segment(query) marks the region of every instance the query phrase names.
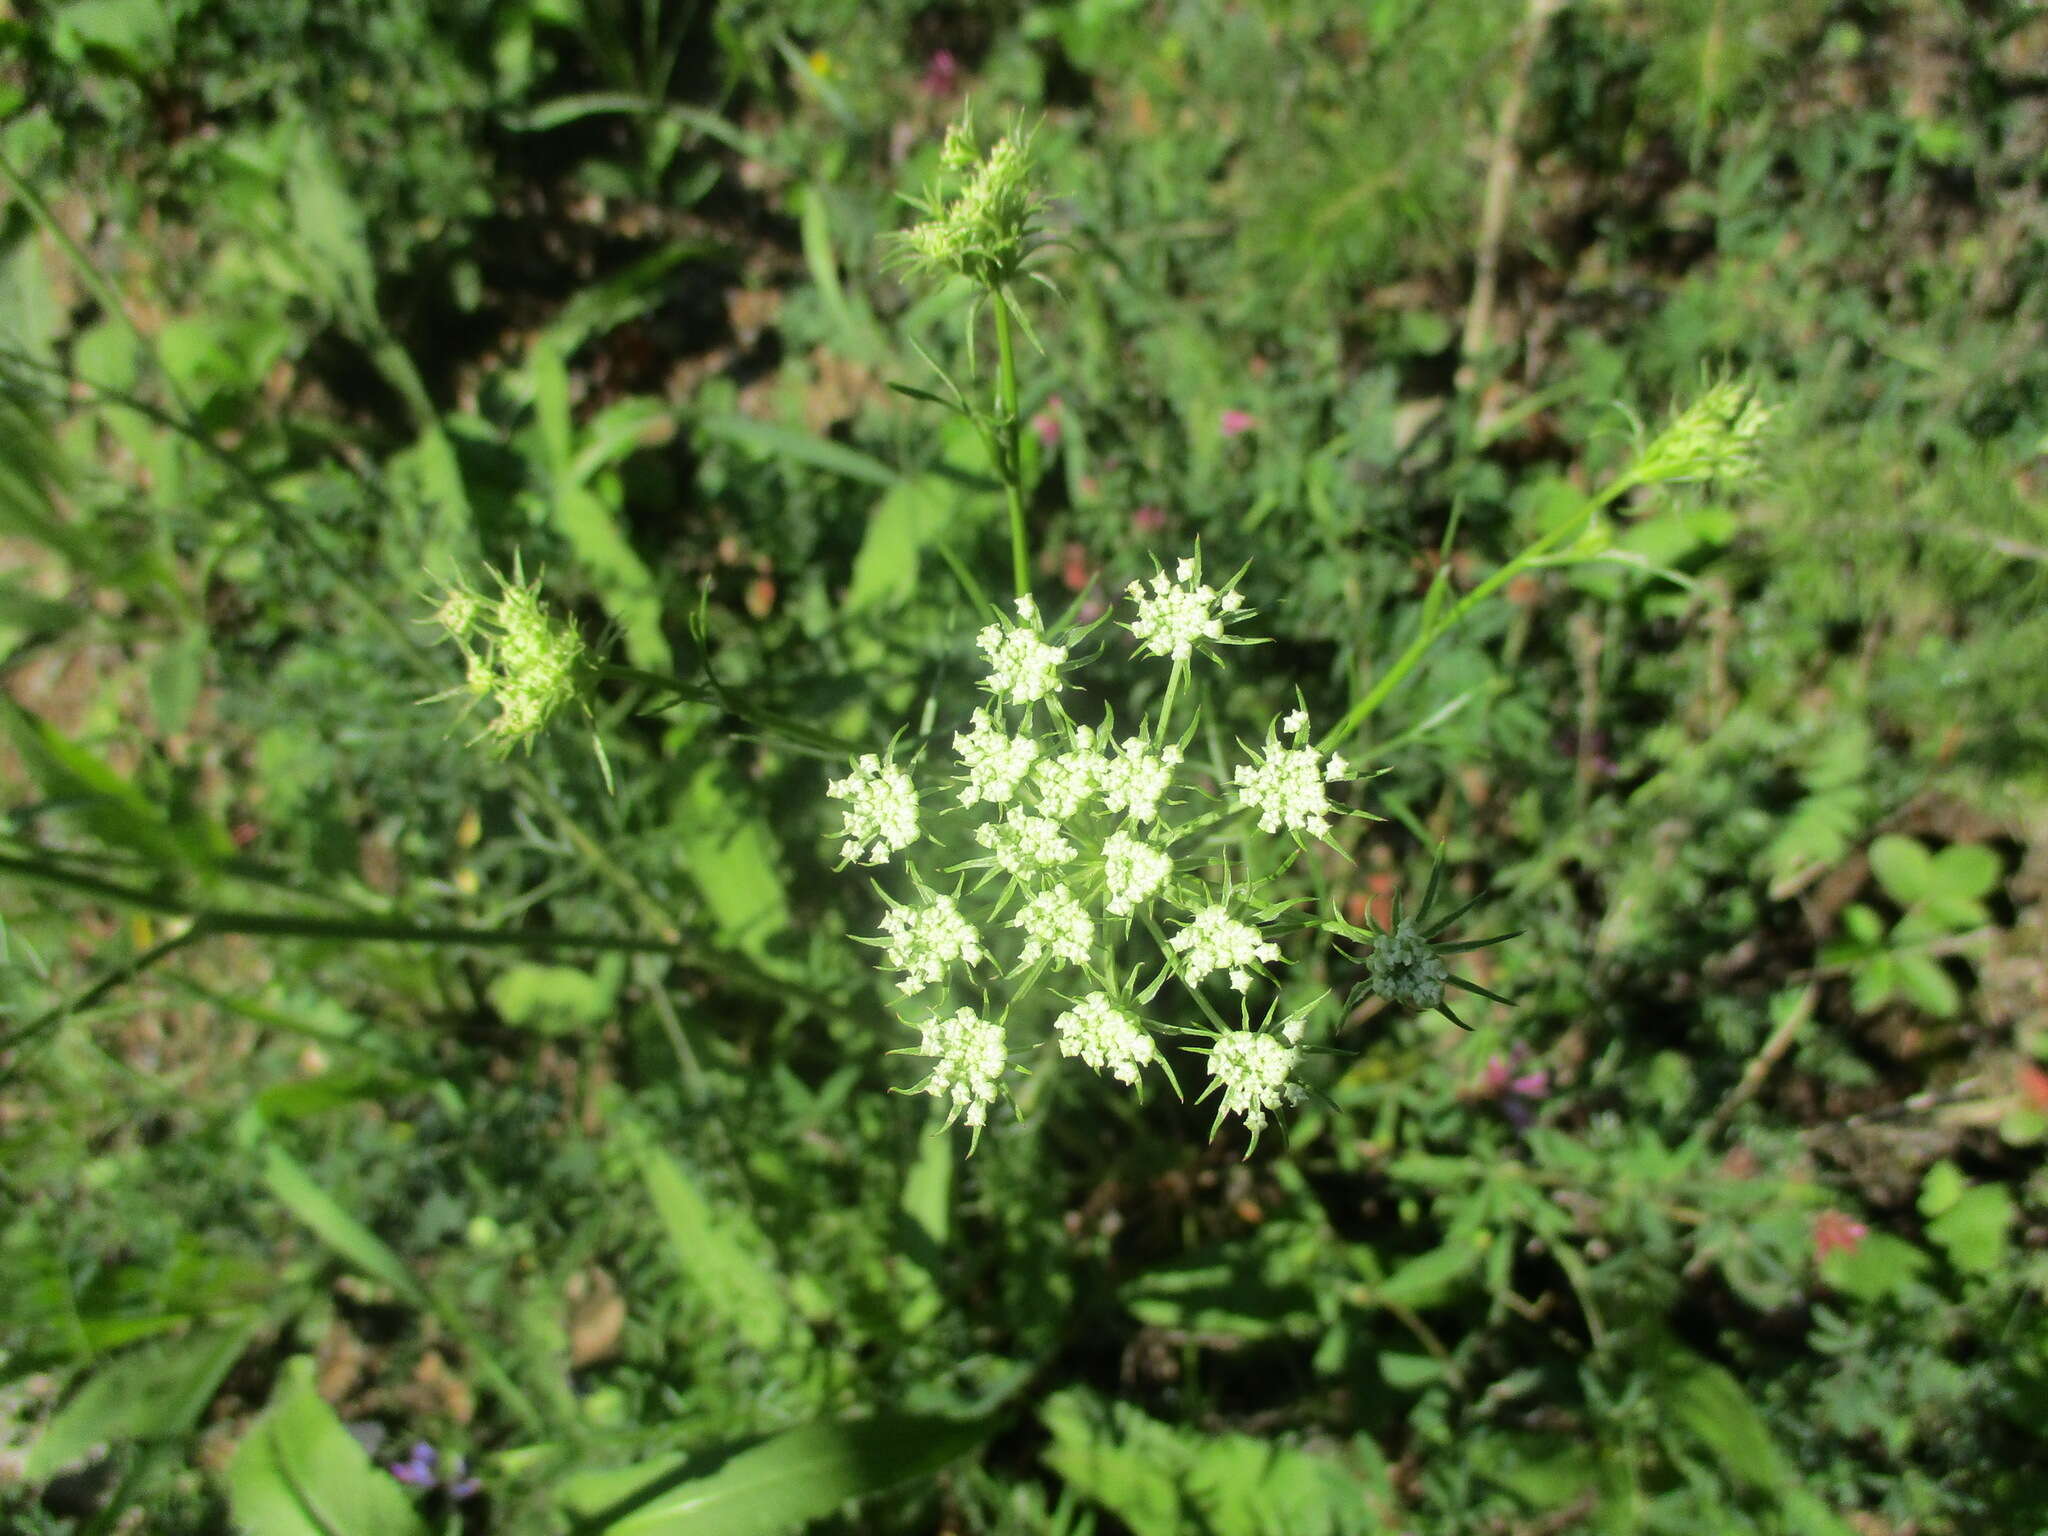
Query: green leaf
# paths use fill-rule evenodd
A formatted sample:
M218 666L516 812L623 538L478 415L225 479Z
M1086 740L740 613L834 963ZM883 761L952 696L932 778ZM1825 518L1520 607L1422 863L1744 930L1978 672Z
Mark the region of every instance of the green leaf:
M740 790L716 760L706 758L691 776L674 803L670 822L682 854L722 941L750 953L758 953L763 943L788 927L789 900L781 875L781 851L771 827L736 790Z
M344 183L336 161L313 126L301 122L293 139L291 168L285 182L295 245L307 283L367 342L378 330L375 274L363 212Z
M895 486L901 478L896 471L875 458L814 434L730 412L697 417L697 425L708 434L751 448L767 458L791 460L799 464L885 488Z
M0 654L32 635L40 633L50 638L58 638L84 619L86 611L69 603L40 596L8 581L0 581Z
M1159 1423L1123 1402L1106 1402L1085 1389L1070 1388L1047 1399L1040 1416L1053 1439L1043 1458L1070 1486L1112 1511L1137 1536L1284 1536L1372 1536L1393 1531L1391 1495L1383 1461L1363 1437L1342 1457L1317 1454L1249 1435L1203 1435Z
M1898 835L1887 835L1876 839L1869 851L1869 860L1872 870L1887 893L1902 905L1910 906L1936 888L1933 859L1924 845L1914 839Z
M602 1024L613 1012L624 967L619 957L609 957L599 963L596 973L575 967L535 964L516 965L493 980L488 991L492 1005L508 1023L550 1034L568 1034Z
M180 1338L147 1345L113 1359L94 1374L49 1423L29 1454L24 1471L29 1482L41 1482L100 1446L138 1440L175 1438L190 1431L214 1396L222 1379L240 1356L255 1328L251 1321L200 1329Z
M1460 1442L1459 1457L1477 1473L1511 1492L1534 1510L1556 1510L1568 1505L1594 1487L1597 1471L1595 1447L1585 1441L1561 1435L1491 1432L1481 1429Z
M750 1218L735 1210L713 1206L675 1158L650 1144L639 1148L640 1173L677 1263L695 1296L706 1308L729 1324L747 1344L763 1352L774 1350L790 1336L793 1319L779 1273L763 1255L770 1251L768 1241Z
M2003 1184L1985 1184L1968 1189L1927 1226L1927 1238L1941 1248L1957 1269L1974 1274L1988 1274L2000 1268L2006 1261L2010 1230L2018 1214L2013 1200Z
M1893 955L1877 952L1863 961L1852 982L1851 1003L1860 1014L1872 1013L1889 1002L1897 989L1898 978Z
M1834 1251L1820 1266L1821 1277L1832 1289L1865 1302L1881 1302L1901 1295L1931 1263L1928 1255L1916 1246L1885 1232L1871 1232L1851 1251Z
M1931 1166L1924 1177L1917 1203L1920 1213L1926 1218L1936 1218L1955 1206L1968 1187L1967 1181L1955 1163L1945 1159Z
M1761 1414L1736 1378L1728 1371L1672 1344L1661 1350L1649 1377L1668 1424L1707 1447L1721 1466L1739 1481L1758 1489L1776 1489L1788 1483L1791 1469L1773 1440Z
M166 869L211 869L218 854L231 846L223 832L188 820L173 824L127 780L93 755L5 696L0 694L0 736L11 741L37 783L51 799L66 802L92 834L108 844L124 848Z
M330 1248L364 1274L385 1284L412 1303L424 1307L427 1301L418 1282L397 1254L330 1196L290 1154L273 1141L262 1147L262 1179L287 1210Z
M1428 1354L1382 1350L1376 1357L1380 1372L1387 1385L1398 1391L1417 1391L1444 1378L1444 1364Z
M1483 1252L1467 1237L1460 1237L1405 1263L1384 1280L1370 1287L1372 1301L1422 1310L1441 1305L1460 1290L1459 1282L1478 1265Z
M564 1506L584 1522L579 1528L612 1536L778 1536L830 1515L846 1503L931 1474L979 1444L993 1428L991 1422L886 1415L869 1420L812 1423L711 1460L716 1468L699 1475L696 1463L674 1455L635 1468L584 1474L566 1480L558 1495Z
M57 9L51 23L50 46L54 55L70 64L89 64L103 59L128 73L141 77L161 68L171 60L175 20L164 0L75 0Z
M1990 848L1976 844L1955 844L1941 850L1934 858L1933 873L1944 895L1967 901L1987 895L1998 883L2002 868L1997 856Z
M951 526L959 492L936 475L923 475L892 488L877 504L869 518L842 607L848 614L901 605L915 593L920 577L920 551L941 539Z
M149 669L148 686L152 708L160 728L167 735L181 734L189 723L201 690L208 647L205 631L195 630L178 637L166 646L153 661Z
M288 1362L268 1408L239 1447L226 1472L230 1507L239 1529L264 1536L424 1536L424 1529L400 1483L374 1464L315 1391L313 1360L301 1355Z
M1899 989L1912 1002L1926 1012L1941 1018L1953 1017L1961 1008L1961 997L1957 986L1937 959L1919 951L1899 951L1892 958Z

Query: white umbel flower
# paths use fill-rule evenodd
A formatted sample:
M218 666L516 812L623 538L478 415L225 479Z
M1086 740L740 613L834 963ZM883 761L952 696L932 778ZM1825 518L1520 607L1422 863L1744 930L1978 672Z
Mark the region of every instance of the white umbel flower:
M994 1101L1006 1063L1008 1045L1001 1025L983 1020L971 1008L961 1007L951 1017L935 1018L921 1026L920 1052L936 1059L922 1090L951 1102L948 1124L961 1117L976 1131L985 1125L988 1106Z
M1018 786L1038 756L1038 743L1026 734L1009 735L994 724L985 710L976 710L972 717L970 731L954 735L954 745L968 774L968 784L960 791L962 806L971 806L983 800L1000 805L1014 798Z
M1290 1079L1300 1053L1294 1041L1255 1031L1238 1031L1223 1035L1209 1053L1208 1071L1223 1088L1219 1116L1237 1113L1254 1136L1266 1126L1270 1112L1298 1102L1302 1089Z
M918 796L908 773L892 764L884 764L876 754L859 757L850 775L827 784L827 796L846 801L841 856L850 862L881 863L893 852L908 846L918 835Z
M1100 764L1097 775L1104 805L1110 812L1126 811L1134 821L1142 823L1156 819L1160 799L1172 780L1172 769L1183 760L1180 747L1169 745L1154 754L1141 739L1133 737L1124 741L1118 751Z
M1035 771L1040 809L1048 816L1063 819L1073 816L1097 787L1103 763L1094 751L1094 733L1091 727L1081 727L1076 731L1074 750L1038 761Z
M889 940L884 958L888 968L904 972L897 986L908 995L938 981L952 962L958 960L972 966L984 957L978 933L960 913L951 896L934 893L923 906L893 906L883 917L882 926Z
M1060 668L1067 658L1067 647L1047 644L1037 630L1038 613L1034 601L1027 596L1015 600L1022 624L1016 625L989 624L978 633L976 642L990 664L990 674L983 684L1000 700L1024 706L1061 691Z
M1288 716L1281 729L1294 737L1295 744L1288 747L1272 736L1258 761L1238 767L1234 776L1241 803L1260 812L1260 829L1268 834L1291 829L1320 837L1328 835L1330 806L1324 784L1348 776L1348 765L1335 756L1326 761L1304 738L1309 720L1305 712L1298 709Z
M1152 1039L1133 1017L1116 1007L1106 994L1099 991L1091 993L1054 1021L1062 1056L1079 1058L1094 1071L1106 1072L1124 1084L1135 1084L1144 1066L1157 1059L1157 1049Z
M1189 922L1170 939L1172 949L1182 952L1185 977L1191 987L1215 970L1228 970L1231 986L1242 993L1249 988L1251 965L1277 961L1281 955L1277 945L1261 939L1257 927L1232 917L1225 906L1215 904L1198 910Z
M1103 846L1103 862L1108 899L1107 910L1111 915L1128 916L1142 902L1154 894L1169 876L1173 867L1173 860L1167 853L1142 841L1128 832L1120 830L1109 837Z
M1074 846L1063 834L1059 824L1047 817L1028 813L1012 807L1001 822L990 821L975 829L976 840L991 850L999 867L1013 875L1028 875L1071 862L1077 856Z
M1141 651L1178 661L1189 660L1197 646L1222 640L1226 618L1242 607L1242 598L1234 591L1218 595L1210 586L1200 583L1194 561L1182 559L1172 580L1162 573L1151 579L1149 594L1144 583L1132 582L1126 590L1136 606L1136 617L1126 626L1138 642Z
M1011 924L1024 932L1027 939L1020 953L1020 964L1029 965L1049 956L1054 962L1075 965L1086 964L1094 937L1094 922L1078 900L1063 886L1057 886L1031 897Z

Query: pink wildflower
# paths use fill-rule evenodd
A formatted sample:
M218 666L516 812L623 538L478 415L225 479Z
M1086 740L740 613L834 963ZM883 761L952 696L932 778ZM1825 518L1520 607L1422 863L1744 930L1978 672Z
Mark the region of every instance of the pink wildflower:
M1854 1254L1868 1235L1868 1228L1866 1224L1840 1212L1831 1210L1821 1213L1815 1220L1813 1232L1814 1255L1816 1262L1824 1262L1832 1253Z
M956 87L959 69L957 60L950 50L942 48L931 54L920 86L926 95L933 97L946 97L951 95Z
M1047 400L1045 409L1033 416L1030 426L1044 448L1050 449L1056 446L1060 440L1063 403L1059 395L1054 394Z
M1235 438L1252 429L1256 424L1256 418L1250 413L1236 407L1223 410L1219 418L1219 430L1224 438Z

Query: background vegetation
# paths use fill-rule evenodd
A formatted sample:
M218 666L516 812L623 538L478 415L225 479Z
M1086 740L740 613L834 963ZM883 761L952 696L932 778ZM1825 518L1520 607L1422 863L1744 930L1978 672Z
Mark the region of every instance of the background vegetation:
M493 1531L1174 1533L2025 1532L2048 1510L2048 970L2047 714L2048 21L2023 0L1074 0L964 5L912 0L19 0L0 10L0 725L0 1525L20 1533ZM1263 613L1220 706L1248 737L1294 696L1333 721L1407 642L1439 565L1469 589L1719 367L1755 375L1779 413L1763 489L1637 494L1610 536L1686 585L1610 565L1528 577L1442 642L1353 744L1384 816L1329 873L1355 921L1421 881L1438 842L1484 920L1525 934L1488 957L1473 1033L1391 1012L1354 1015L1285 1135L1206 1142L1207 1111L1049 1071L980 1140L937 1135L864 950L873 893L831 869L829 762L763 738L716 696L675 707L609 682L596 705L615 795L578 728L499 762L437 694L462 678L423 626L438 578L517 559L622 660L863 739L969 697L975 627L956 572L1002 587L1004 514L974 435L885 387L967 362L960 304L901 286L880 246L968 93L989 119L1033 113L1062 250L1024 375L1042 596L1122 583L1200 541Z

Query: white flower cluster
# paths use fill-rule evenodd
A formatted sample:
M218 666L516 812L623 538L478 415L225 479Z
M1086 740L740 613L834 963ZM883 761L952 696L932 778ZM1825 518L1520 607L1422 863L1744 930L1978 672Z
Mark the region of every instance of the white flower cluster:
M1047 644L1037 630L1038 614L1034 601L1027 596L1016 599L1016 609L1023 624L1011 626L990 623L977 634L977 644L990 664L990 674L983 684L998 700L1024 706L1061 691L1060 669L1068 657L1068 647Z
M1184 973L1189 984L1194 985L1213 971L1228 970L1231 987L1242 993L1250 988L1250 966L1277 961L1281 955L1277 945L1262 939L1256 926L1233 917L1223 905L1209 905L1199 910L1170 940L1171 947L1183 955Z
M976 1131L985 1125L987 1110L997 1094L1007 1057L1007 1040L1002 1026L982 1020L971 1008L961 1007L951 1017L934 1018L921 1026L920 1052L936 1060L923 1086L926 1093L950 1100L952 1108L949 1118L960 1117Z
M1244 858L1224 821L1327 836L1338 813L1323 786L1349 775L1348 766L1311 746L1305 710L1268 729L1264 751L1242 766L1205 762L1189 773L1183 744L1218 738L1200 731L1202 698L1183 665L1196 650L1231 642L1225 622L1244 608L1236 593L1207 587L1191 559L1134 590L1138 651L1173 662L1166 685L1129 729L1076 724L1063 706L1074 648L1068 635L1047 632L1029 598L976 634L987 696L953 740L958 808L918 798L903 771L871 755L829 791L846 805L846 855L877 863L915 839L930 861L908 872L919 894L884 917L885 964L905 995L935 990L907 1013L936 1064L925 1086L979 1130L1001 1084L1007 1040L1048 1024L1062 1054L1117 1082L1138 1087L1149 1065L1168 1069L1159 1033L1209 1035L1212 1092L1256 1134L1276 1108L1291 1101L1302 1024L1231 1030L1210 1006L1204 984L1248 994L1283 958L1267 927L1278 908L1265 890L1283 861ZM1150 1022L1145 1016L1167 979L1196 993L1199 1012ZM961 1008L962 969L987 960L986 993ZM934 867L954 882L939 894Z
M1294 739L1290 747L1271 737L1257 762L1240 766L1234 773L1241 803L1260 812L1260 829L1270 834L1290 829L1323 838L1328 834L1330 808L1324 784L1349 777L1349 766L1340 755L1325 759L1305 740L1308 724L1306 711L1296 710L1283 722L1281 730Z
M876 753L861 756L851 774L827 785L827 796L846 801L841 857L850 862L882 863L890 854L913 843L918 833L918 796L908 773L893 764L885 764Z
M1142 739L1134 737L1123 741L1117 753L1100 762L1096 775L1104 806L1111 812L1125 812L1140 824L1156 819L1162 795L1172 782L1172 770L1183 761L1180 747L1169 745L1154 754Z
M1018 787L1039 755L1038 743L1031 737L1023 734L1009 735L993 722L986 710L975 710L971 720L971 730L954 736L954 745L968 774L968 783L960 792L962 806L971 806L982 800L1001 805L1013 799Z
M1009 874L1024 876L1069 863L1076 857L1076 848L1063 834L1059 823L1045 816L1032 814L1012 807L1001 822L987 822L976 829L975 840L991 850L999 867Z
M1223 1090L1218 1115L1238 1114L1255 1137L1264 1127L1271 1112L1299 1101L1301 1089L1291 1078L1300 1054L1298 1047L1301 1028L1298 1020L1290 1020L1283 1037L1257 1031L1238 1031L1223 1035L1209 1052L1209 1072Z
M1117 1007L1103 991L1091 992L1053 1022L1063 1057L1079 1057L1085 1065L1098 1072L1105 1071L1124 1084L1136 1084L1143 1066L1159 1058L1154 1041L1130 1014Z
M1078 899L1064 885L1056 885L1031 897L1011 924L1027 936L1019 958L1020 965L1029 966L1048 956L1056 962L1072 965L1086 965L1094 940L1094 922Z
M1111 915L1127 916L1134 912L1138 904L1152 896L1166 881L1174 868L1171 855L1140 840L1127 831L1119 830L1107 839L1103 847L1103 864L1107 896L1107 910Z
M1126 626L1145 652L1177 661L1188 661L1197 646L1223 639L1225 621L1240 610L1244 599L1233 590L1219 594L1201 582L1194 560L1181 559L1172 580L1162 573L1152 578L1149 596L1143 583L1133 581L1126 590L1137 610L1134 620Z
M1039 759L1035 772L1041 809L1049 816L1064 819L1075 815L1095 789L1101 776L1102 760L1094 751L1095 732L1087 726L1076 729L1073 750L1057 756Z
M884 960L888 968L904 972L897 985L904 994L912 994L940 980L948 966L956 959L970 966L980 961L984 954L977 930L961 915L952 897L934 893L923 906L894 906L883 916L882 925L888 941Z

